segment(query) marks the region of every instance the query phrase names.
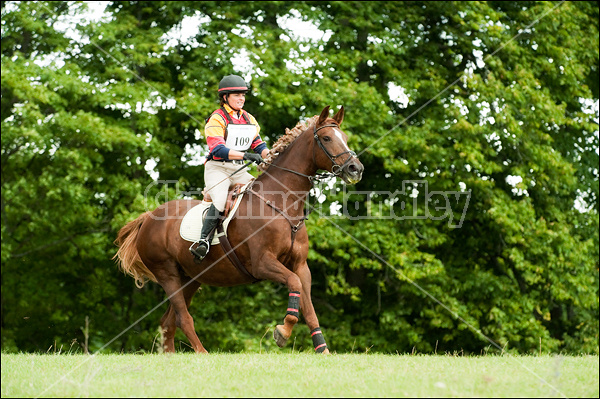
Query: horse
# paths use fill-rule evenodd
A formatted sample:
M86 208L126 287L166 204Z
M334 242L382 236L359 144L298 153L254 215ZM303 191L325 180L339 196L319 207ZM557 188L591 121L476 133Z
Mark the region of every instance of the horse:
M260 173L245 191L227 229L227 237L232 246L231 251L239 261L237 267L220 245L213 245L205 258L199 263L189 251L189 242L180 237L179 230L183 214L202 201L198 200L171 200L129 222L121 228L115 241L118 250L114 257L122 270L133 277L140 289L149 279L161 285L169 299L169 306L160 320L165 352L175 352L174 336L177 326L182 330L196 353L208 353L195 332L194 321L188 310L193 296L203 284L222 287L230 287L265 280L285 284L289 291L287 312L282 325L276 325L273 336L278 346L283 347L291 335L294 326L299 320L300 308L311 333L316 353L329 353L311 298L311 274L307 261L309 241L305 225L305 202L319 170L328 171L348 184L354 184L361 180L364 167L356 155L347 145L348 136L339 128L345 115L343 107L331 118L328 105L320 114L298 124L279 138L259 167Z

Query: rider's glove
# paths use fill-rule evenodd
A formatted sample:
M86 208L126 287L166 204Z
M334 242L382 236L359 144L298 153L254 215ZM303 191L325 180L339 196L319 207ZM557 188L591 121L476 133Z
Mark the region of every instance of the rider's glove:
M262 157L258 154L249 152L245 152L243 156L243 160L247 160L257 163L255 164L260 164L262 161Z

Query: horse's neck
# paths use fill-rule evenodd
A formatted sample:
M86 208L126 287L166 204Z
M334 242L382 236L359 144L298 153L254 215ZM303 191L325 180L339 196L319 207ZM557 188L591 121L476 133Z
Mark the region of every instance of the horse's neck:
M307 176L314 176L317 170L314 164L311 136L309 132L305 132L300 135L274 160L273 165L266 170L257 180L260 184L260 188L270 200L275 201L280 206L290 209L296 209L303 214L303 207L308 195L309 190L312 188L312 183ZM290 215L298 212L290 211Z

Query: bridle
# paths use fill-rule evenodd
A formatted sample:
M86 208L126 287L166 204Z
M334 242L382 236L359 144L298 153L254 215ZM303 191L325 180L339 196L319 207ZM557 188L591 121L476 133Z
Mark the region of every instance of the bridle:
M304 174L297 171L270 163L267 165L301 176L306 177L313 185L315 180L318 181L327 179L331 177L340 177L343 169L352 159L354 157L358 158L357 154L351 150L342 152L336 155L331 155L321 140L317 133L321 129L329 127L340 127L336 124L329 124L318 127L314 126L313 135L317 143L322 150L332 162L332 169L330 173L325 173L317 174L313 176ZM339 165L335 162L337 158L345 154L349 154L349 155L345 162L341 165ZM316 153L315 147L313 147L313 163L315 163Z
M322 129L329 127L338 127L338 124L329 124L321 126L318 129L315 124L313 133L315 140L319 146L332 162L333 166L331 172L334 176L339 177L341 173L344 168L352 159L354 157L358 158L355 152L350 150L342 152L336 155L332 155L327 149L318 135L317 132ZM345 154L349 154L349 155L345 162L341 165L336 163L336 159ZM313 146L313 163L315 160L315 151Z

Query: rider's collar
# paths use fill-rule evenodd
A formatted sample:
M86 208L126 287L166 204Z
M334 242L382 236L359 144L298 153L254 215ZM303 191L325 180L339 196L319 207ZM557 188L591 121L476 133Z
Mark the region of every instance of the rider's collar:
M237 120L243 114L243 110L237 111L228 105L230 104L225 103L223 106L227 112L229 114L236 117Z

